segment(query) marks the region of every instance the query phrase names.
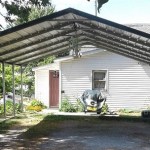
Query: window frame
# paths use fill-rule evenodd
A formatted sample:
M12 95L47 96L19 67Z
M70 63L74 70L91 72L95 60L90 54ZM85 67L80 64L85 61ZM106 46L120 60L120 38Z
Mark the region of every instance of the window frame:
M102 81L102 82L105 81L105 86L104 90L107 91L108 91L108 70L107 69L105 70L92 70L92 90L97 89L95 88L94 87L94 73L96 72L100 72L105 73L105 79L103 80ZM100 81L100 82L101 82L101 81Z

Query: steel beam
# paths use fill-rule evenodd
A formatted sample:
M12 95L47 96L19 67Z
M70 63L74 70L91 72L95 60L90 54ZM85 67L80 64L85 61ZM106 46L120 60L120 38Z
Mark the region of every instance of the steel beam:
M125 39L122 39L116 36L113 36L109 34L105 34L107 33L103 34L105 33L103 32L98 33L100 32L95 32L94 30L92 31L88 31L88 33L95 35L93 36L98 36L104 38L108 40L110 40L114 42L118 42L120 44L128 45L128 46L139 49L139 51L142 51L150 54L150 51L147 50L147 48L142 46L141 48L141 45L138 45L134 42L131 43L131 42ZM83 31L86 32L87 34L87 31Z
M120 29L119 31L113 27L113 30L99 26L100 25L96 25L91 22L87 23L88 22L80 22L79 24L87 26L91 28L95 28L100 29L98 30L107 34L110 34L114 36L120 37L120 38L128 40L136 43L139 42L137 43L145 46L150 47L150 43L145 40L141 40L138 38L134 38L134 37L128 35L128 34L132 35L136 35L136 36L140 37L140 35L137 35L133 33L130 33L130 31L125 31L121 33L120 31L119 33ZM123 33L125 32L129 33L127 34ZM138 41L136 40L138 39Z
M0 56L5 56L3 55L14 53L14 52L24 50L26 48L30 48L31 46L35 46L45 42L48 41L53 40L51 39L57 38L61 36L64 36L66 34L74 32L75 31L69 30L71 31L65 31L52 35L49 36L36 41L32 42L28 44L26 44L22 46L20 46L16 48L11 49L6 51L0 52Z
M52 55L55 55L61 52L65 51L70 50L69 44L67 47L63 47L62 49L58 49L57 51L45 53L44 55L40 56L39 55L36 57L24 60L18 62L14 62L17 63L19 65L25 65L32 61L36 61L41 59L44 58L48 57ZM85 42L84 41L84 43L85 43Z
M18 42L20 42L24 40L32 38L40 35L54 30L59 29L62 27L64 27L68 25L68 22L63 22L65 23L61 23L48 28L44 28L41 30L37 32L37 31L33 33L28 34L28 35L20 37L16 39L12 40L11 41L0 44L0 46L1 48L9 45L14 44Z
M54 52L48 52L44 54L41 56L39 56L39 55L33 58L31 58L17 62L16 63L21 65L25 65L29 63L30 62L37 61L41 59L46 58L50 56L55 55L59 53L60 53L60 50L58 50ZM63 51L65 51L69 49L69 46L63 48L62 47L61 52Z
M143 58L141 58L134 54L131 54L127 52L123 49L121 49L113 45L99 41L96 41L90 37L87 37L87 40L88 38L91 42L92 43L96 46L98 46L98 47L106 49L108 51L109 51L122 55L136 60L139 61L149 64L150 64L150 60L147 60Z
M63 47L65 47L69 45L68 43L61 45L58 47L51 49L49 49L49 48L41 51L35 54L29 55L31 56L26 56L26 55L22 57L18 58L20 59L14 59L16 60L11 62L14 63L27 59L31 58L42 55L43 54L50 52L52 53L54 50L57 50Z
M6 59L2 59L3 61L7 61L15 58L20 57L23 55L29 54L34 52L41 51L43 49L48 48L52 46L58 46L56 45L67 41L68 39L69 41L69 37L65 38L61 39L63 40L58 40L55 42L48 44L47 44L44 46L39 47L36 49L29 50L22 52L24 53L19 53L18 55L18 53L12 56L7 57Z
M65 47L69 46L69 43L65 43L63 44L58 46L54 48L49 49L51 48L49 48L45 50L39 50L41 51L35 54L33 54L29 56L24 56L18 59L15 59L15 61L11 61L11 63L16 63L20 61L22 61L29 58L31 58L35 59L33 58L39 55L40 56L43 54L51 52L52 55L53 51L55 54L55 49L57 51L62 48ZM81 38L78 40L83 40Z
M91 34L87 33L86 32L86 36L92 38L90 39L95 39L96 41L106 43L110 45L110 47L115 46L116 48L125 49L123 50L131 54L131 52L134 56L135 54L133 53L135 53L142 58L149 60L150 60L150 58L148 56L148 54L144 55L146 54L142 54L144 53L139 50L137 50L133 48L127 47L129 46L124 47L123 45L119 45L119 43L111 41L112 40L108 40L100 37L96 37ZM150 53L149 55L150 57Z

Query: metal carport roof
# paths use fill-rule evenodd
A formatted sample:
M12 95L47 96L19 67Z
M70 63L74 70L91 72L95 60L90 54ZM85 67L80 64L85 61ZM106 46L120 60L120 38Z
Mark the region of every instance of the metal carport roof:
M69 42L72 36L76 36L78 39L78 43L80 46L89 44L101 48L103 48L109 51L140 61L145 63L150 64L150 34L127 27L89 14L83 12L72 8L66 9L41 18L35 20L0 32L0 62L19 65L25 65L30 62L52 55L64 52L70 50Z

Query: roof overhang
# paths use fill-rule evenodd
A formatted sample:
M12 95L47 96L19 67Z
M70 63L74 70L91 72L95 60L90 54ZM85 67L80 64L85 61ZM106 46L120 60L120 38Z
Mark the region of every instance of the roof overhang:
M66 9L41 18L35 20L0 32L0 62L19 65L25 65L31 62L48 56L66 52L70 50L70 46L69 42L72 37L78 38L78 42L79 46L88 45L92 45L98 48L102 48L115 53L137 60L145 63L150 64L150 34L130 28L126 26L103 19L71 8Z

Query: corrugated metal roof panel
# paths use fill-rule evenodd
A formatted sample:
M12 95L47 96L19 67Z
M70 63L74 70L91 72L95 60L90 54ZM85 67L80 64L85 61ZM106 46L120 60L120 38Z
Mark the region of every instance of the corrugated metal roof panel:
M84 45L85 43L89 43L96 47L103 48L109 51L144 62L150 64L149 52L150 50L150 34L133 29L126 26L115 23L92 15L70 8L63 10L41 18L35 20L12 28L4 31L0 32L0 61L3 62L24 65L29 62L38 59L42 58L46 56L52 55L56 53L56 50L52 51L48 50L49 47L53 49L57 49L58 48L57 52L61 53L65 51L63 50L69 51L69 40L73 37L78 38L82 38L80 45ZM63 44L65 38L68 43L68 47L66 50L66 44L67 43ZM41 54L40 51L46 52ZM58 47L62 46L61 49Z

